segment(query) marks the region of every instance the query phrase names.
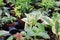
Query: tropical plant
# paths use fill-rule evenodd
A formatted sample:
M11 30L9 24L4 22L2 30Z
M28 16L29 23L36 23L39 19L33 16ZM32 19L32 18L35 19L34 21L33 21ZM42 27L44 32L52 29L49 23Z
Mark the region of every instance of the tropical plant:
M42 19L41 17L44 17L42 16L43 14L39 10L38 11L35 11L29 14L26 14L27 17L22 19L22 20L25 21L25 31L22 32L24 36L29 39L31 36L34 36L34 40L36 40L36 36L39 36L45 38L45 39L49 39L49 36L45 30L45 28L44 25L41 24L42 24L37 22L37 20L39 20L40 18ZM44 33L44 34L41 33ZM35 14L34 14L35 13ZM25 34L25 35L24 34ZM45 34L45 35L44 34ZM43 35L44 35L44 36Z
M4 25L6 23L8 24L8 23L13 23L15 19L16 20L16 18L18 19L19 17L21 17L22 14L25 17L19 20L21 20L25 22L25 25L24 25L24 31L21 31L21 33L18 32L16 34L13 34L7 40L13 40L15 38L16 40L37 40L37 39L40 40L42 37L43 39L50 39L51 40L53 36L53 35L56 36L57 38L54 39L53 40L57 39L57 40L60 40L60 39L57 39L57 38L60 38L60 1L56 1L56 0L6 0L6 3L3 3L4 0L0 0L0 27L2 27L2 25ZM4 36L6 34L10 32L7 32L8 31L0 30L0 36ZM14 17L12 15L10 15L10 11L14 11L15 15ZM52 32L50 36L50 31ZM17 20L22 23L21 21ZM8 7L5 7L5 6L8 6ZM48 28L50 28L50 30ZM38 36L39 38L37 38ZM13 10L10 10L13 9ZM13 31L16 32L16 31ZM37 10L37 9L39 9ZM15 18L15 17L17 17ZM21 39L21 38L23 38ZM7 4L7 5L6 4ZM10 8L11 8L11 9ZM12 14L12 13L11 13ZM47 28L47 29L46 29ZM47 29L48 29L48 30ZM11 34L11 33L10 33Z
M33 9L33 8L30 4L31 1L29 0L16 0L15 5L14 12L15 10L16 16L20 17L21 13L28 13L32 11Z
M3 5L3 0L0 0L0 6Z
M43 1L36 4L41 4L39 5L47 9L51 8L55 6L55 0L48 0L50 1L46 0L41 0Z
M53 33L56 34L57 38L60 34L59 35L60 31L59 33L60 25L60 21L59 23L60 18L60 14L55 14L57 13L53 14L53 16L54 17L50 18L46 16L46 18L44 15L43 19L43 23L41 24L50 25Z
M14 21L15 19L16 21L16 18L11 16L9 17L4 17L2 18L2 22L7 23L13 23Z
M31 27L26 25L26 27L25 31L20 32L25 36L25 37L27 40L31 39L31 40L35 39L34 40L38 39L36 37L38 36L44 38L45 39L49 39L50 38L46 31L45 32L44 26L39 23L38 22L35 26ZM37 26L37 27L36 28L36 26ZM33 37L35 38L32 38Z

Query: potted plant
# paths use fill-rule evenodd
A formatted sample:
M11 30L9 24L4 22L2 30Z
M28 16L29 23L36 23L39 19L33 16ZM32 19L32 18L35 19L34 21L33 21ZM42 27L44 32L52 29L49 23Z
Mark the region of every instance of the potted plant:
M26 40L30 40L28 39L32 40L36 40L39 39L37 40L41 39L42 38L41 37L45 39L49 39L50 38L46 31L45 32L45 28L44 25L36 21L40 19L42 20L43 15L42 15L40 11L38 10L39 11L35 11L29 14L25 14L26 16L27 17L22 19L25 23L25 31L20 32L25 36ZM40 38L36 38L39 37L40 37ZM34 15L34 13L35 13L35 14ZM39 16L38 17L38 15L39 15ZM44 34L43 35L43 33L44 33ZM44 35L46 36L43 36ZM33 38L32 39L32 37L33 37Z
M14 22L16 19L17 18L11 16L9 17L3 17L2 20L5 24L7 27L11 26L9 27L14 26Z

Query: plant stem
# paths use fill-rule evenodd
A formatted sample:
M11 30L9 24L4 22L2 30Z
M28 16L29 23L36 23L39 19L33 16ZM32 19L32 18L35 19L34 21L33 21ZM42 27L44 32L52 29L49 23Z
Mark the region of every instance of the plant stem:
M34 40L36 40L36 36L34 36Z

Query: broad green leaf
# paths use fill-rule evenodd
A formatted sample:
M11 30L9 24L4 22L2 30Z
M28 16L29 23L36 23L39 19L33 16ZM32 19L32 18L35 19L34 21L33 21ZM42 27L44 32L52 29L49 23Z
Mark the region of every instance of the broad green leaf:
M35 11L34 11L28 14L32 15L30 16L35 16L36 20L38 20L42 15L40 9Z
M56 33L56 36L58 36L59 30L60 29L59 22L57 20L54 25L53 27L52 25L52 31L55 35Z
M58 32L59 37L60 35L60 20L58 20L59 24L58 27L59 25Z
M38 26L39 30L39 32L44 32L45 30L44 26L42 24L38 23L35 25Z
M52 31L55 35L56 33L56 31L55 26L52 26Z
M7 40L13 40L14 36L10 36Z
M27 35L32 36L34 35L34 33L32 29L32 27L31 27L27 25L26 24L26 29L25 30L27 33Z
M0 30L0 36L3 36L9 33L8 31Z
M26 22L25 25L25 29L24 27L25 31L27 31L31 28L30 25L29 26Z
M56 34L58 37L58 35L59 23L57 20L55 23Z
M37 34L37 35L43 37L45 39L49 39L50 38L48 34L45 32L40 32L38 33Z
M25 14L27 18L23 18L22 20L26 23L30 25L35 25L37 22L36 18L34 18L36 17L28 14Z
M59 34L60 26L60 20L59 22L60 18L60 14L53 14L52 21L53 19L54 23L53 21L54 25L52 25L52 32L57 35L56 36L60 35Z
M21 34L25 36L27 35L25 31L22 31Z
M34 36L35 34L32 29L31 29L27 31L27 34L30 36Z
M38 28L34 26L33 27L32 29L34 33L35 33L39 32L39 28Z
M3 0L0 0L0 5L3 5Z
M43 23L41 24L46 25L52 25L50 26L54 25L54 21L52 19L47 16L44 16L42 17Z

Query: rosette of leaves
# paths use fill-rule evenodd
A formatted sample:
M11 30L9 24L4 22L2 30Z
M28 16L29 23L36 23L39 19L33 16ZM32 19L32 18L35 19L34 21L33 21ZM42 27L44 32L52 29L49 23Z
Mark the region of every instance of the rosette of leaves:
M11 23L15 21L17 19L9 14L10 12L7 10L8 8L3 7L3 10L1 10L1 23L3 23L3 24L11 22Z
M0 26L1 28L3 24L4 24L2 20L2 17L6 16L5 13L9 13L8 8L4 7L4 5L3 0L0 0L0 4L1 2L0 7ZM9 16L9 15L8 14L8 16Z
M38 10L36 11L34 11L28 14L25 13L26 17L26 18L21 19L26 23L30 25L31 25L31 26L36 24L38 19L42 16L41 12Z
M16 0L15 5L15 12L17 17L18 15L18 18L21 14L22 13L28 13L32 11L33 9L33 8L30 4L30 0Z
M14 21L15 19L16 21L16 18L11 16L9 17L3 17L2 20L4 23L13 23Z
M1 28L3 24L4 25L6 22L10 21L13 22L11 21L16 20L16 18L12 17L9 13L11 12L7 10L9 9L9 8L2 6L4 7L0 8L0 24ZM3 10L2 11L2 9L3 9Z
M40 2L36 3L40 6L45 7L43 8L47 9L51 8L55 6L55 0L48 0L50 1L46 0L42 0L42 2L38 3Z
M37 38L37 36L41 37L45 39L49 39L50 38L46 31L45 30L44 26L42 24L38 23L34 26L32 27L28 27L30 26L26 25L26 30L21 32L25 37L25 38L29 40L29 39L33 40L37 40L36 36ZM37 26L37 27L36 28L36 26ZM33 37L35 38L32 38Z
M26 18L21 19L25 22L25 31L22 32L22 34L28 39L32 37L30 36L34 36L34 40L36 40L36 36L42 37L46 39L49 39L49 36L46 32L43 24L38 23L37 20L41 18L42 19L41 17L43 17L43 13L42 15L41 13L38 9L38 11L35 11L28 14L24 14L26 15Z

